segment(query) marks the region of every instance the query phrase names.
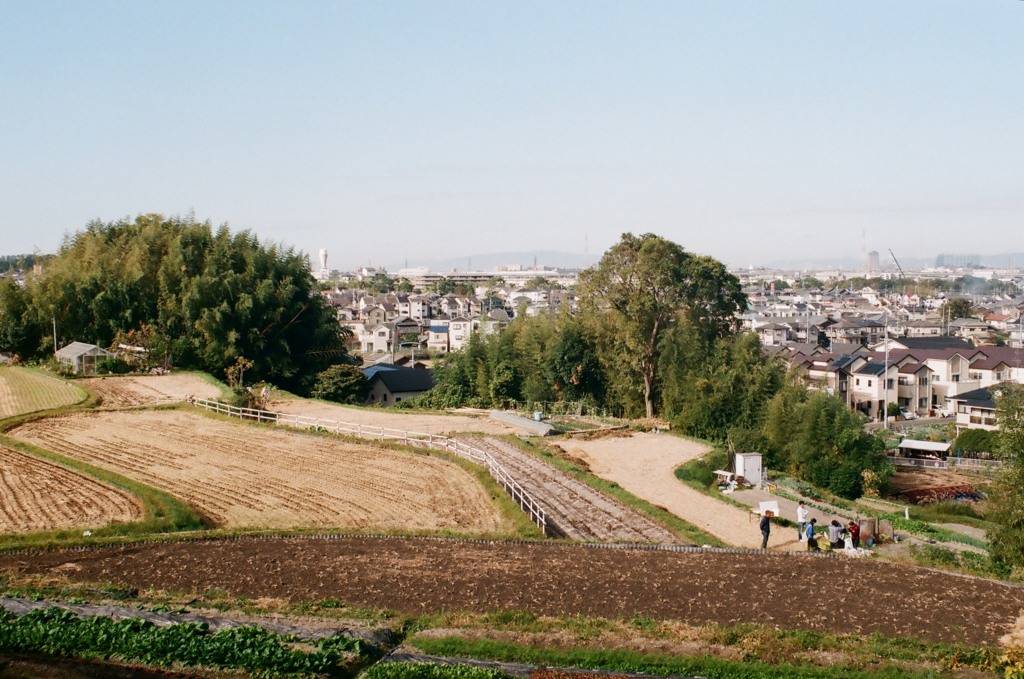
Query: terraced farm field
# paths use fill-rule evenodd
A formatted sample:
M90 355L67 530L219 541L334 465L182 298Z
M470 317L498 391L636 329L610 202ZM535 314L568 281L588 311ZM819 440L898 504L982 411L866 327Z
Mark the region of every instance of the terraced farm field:
M143 512L140 502L131 494L49 461L0 446L0 533L13 533L83 527L97 527L116 522L132 522L142 519Z
M85 392L71 384L26 368L6 366L0 368L0 419L79 403L86 398Z
M458 530L465 533L495 533L507 527L490 495L471 474L452 462L439 458L321 436L269 429L202 416L191 412L134 410L85 413L38 420L20 425L9 432L10 436L140 481L166 491L193 506L218 526L233 528L280 528L325 527L380 530Z
M98 396L101 408L117 408L178 402L183 402L190 396L208 399L217 399L221 394L220 389L215 385L194 374L184 373L176 373L167 375L115 376L97 377L79 380L83 386Z

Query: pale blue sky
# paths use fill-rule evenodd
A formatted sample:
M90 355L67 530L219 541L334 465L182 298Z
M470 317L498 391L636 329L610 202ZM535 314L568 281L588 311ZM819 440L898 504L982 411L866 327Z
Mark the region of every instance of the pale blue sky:
M674 0L670 2L139 2L0 0L0 254L56 250L62 236L97 218L107 221L144 212L194 215L311 253L327 247L332 268L523 250L589 251L593 261L625 231L656 233L737 266L783 258L860 257L863 247L908 257L1024 250L1024 2L1013 0Z

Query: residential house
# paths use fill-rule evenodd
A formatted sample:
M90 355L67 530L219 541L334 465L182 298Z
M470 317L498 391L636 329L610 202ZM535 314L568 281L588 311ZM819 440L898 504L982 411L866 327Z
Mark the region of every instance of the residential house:
M427 349L443 353L447 353L451 350L449 339L449 329L448 325L433 324L428 328L427 339Z
M790 366L795 373L802 375L806 386L810 389L820 390L841 399L848 407L852 408L852 391L850 387L850 378L852 371L864 364L865 360L861 357L848 355L844 356L826 353L795 354Z
M897 401L900 406L909 409L918 414L926 414L931 406L931 370L926 364L907 361L898 367L897 396Z
M950 398L955 410L955 425L958 434L967 429L974 429L997 430L996 404L988 387L961 393Z
M451 320L448 324L449 334L449 343L450 351L456 351L460 350L468 344L471 335L475 327L474 322L468 318L460 316Z
M911 338L918 337L937 337L943 335L945 330L944 325L941 320L936 319L934 320L920 320L910 321L905 325L906 331L906 336Z
M952 321L948 324L950 333L969 341L976 345L988 341L991 337L991 330L989 326L986 322L975 319L957 319Z
M877 343L885 334L885 324L861 318L844 318L825 329L826 336L830 342L857 343L866 346Z
M760 338L761 344L765 346L775 346L788 344L791 330L789 325L778 323L766 323L757 327L756 331Z
M370 389L367 403L387 407L408 399L418 396L433 387L434 382L431 370L391 366L390 369L382 369L375 372L369 377Z
M892 363L867 362L852 371L851 400L852 407L872 419L881 420L885 418L885 404L896 397L895 387L899 371L898 365Z
M391 351L393 335L393 331L390 326L383 324L369 325L371 324L365 324L366 331L360 337L360 344L364 353L375 353Z
M361 316L365 324L372 326L384 324L388 322L388 314L384 307L379 305L365 307L361 312Z

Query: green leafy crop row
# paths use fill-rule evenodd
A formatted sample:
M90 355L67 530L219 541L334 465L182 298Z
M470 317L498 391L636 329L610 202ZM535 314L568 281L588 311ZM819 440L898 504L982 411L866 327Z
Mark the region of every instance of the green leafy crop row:
M244 670L256 677L299 677L332 672L342 658L342 653L366 654L367 648L363 642L338 636L319 641L319 649L306 653L289 647L290 639L258 627L248 626L211 632L206 624L186 623L160 628L150 622L136 619L115 621L105 617L81 618L63 608L37 609L18 618L5 612L0 619L0 651L120 661L160 667L186 666Z

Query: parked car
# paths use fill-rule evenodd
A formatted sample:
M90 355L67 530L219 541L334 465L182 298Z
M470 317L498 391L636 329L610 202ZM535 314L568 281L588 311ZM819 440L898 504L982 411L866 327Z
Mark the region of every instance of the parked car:
M900 407L900 413L904 420L912 420L917 418L916 413L912 410L906 407Z

